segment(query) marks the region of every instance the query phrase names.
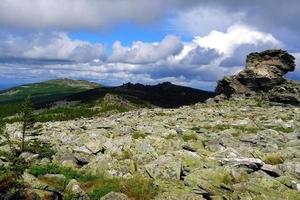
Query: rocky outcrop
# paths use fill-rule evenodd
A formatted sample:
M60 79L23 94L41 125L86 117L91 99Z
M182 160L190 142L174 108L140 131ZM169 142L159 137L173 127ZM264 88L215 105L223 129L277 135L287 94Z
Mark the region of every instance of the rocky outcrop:
M295 70L295 58L287 52L282 50L268 50L263 52L257 53L252 53L247 56L246 65L245 69L236 75L224 78L224 79L219 81L215 93L220 96L220 95L224 97L229 98L236 96L262 96L273 102L293 104L300 105L300 84L293 81L290 81L285 78L284 75Z

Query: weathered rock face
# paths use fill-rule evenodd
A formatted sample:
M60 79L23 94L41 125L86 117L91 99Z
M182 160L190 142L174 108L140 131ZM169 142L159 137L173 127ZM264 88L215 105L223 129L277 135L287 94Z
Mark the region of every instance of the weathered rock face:
M246 96L263 95L272 101L283 103L300 104L299 90L300 92L300 85L295 82L286 80L284 75L295 70L295 59L293 56L282 50L268 50L263 52L257 53L252 53L247 56L246 65L245 69L236 75L224 78L223 80L219 81L215 92L219 95L223 95L228 98L241 95Z

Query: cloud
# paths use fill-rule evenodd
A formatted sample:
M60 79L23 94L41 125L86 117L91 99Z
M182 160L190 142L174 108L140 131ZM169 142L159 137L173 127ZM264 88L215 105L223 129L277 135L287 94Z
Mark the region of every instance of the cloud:
M181 62L184 64L201 65L206 65L210 64L213 60L221 56L215 49L205 48L199 46L194 49L193 49L185 56Z
M281 46L275 43L259 43L255 44L244 44L236 48L234 52L231 56L224 59L220 64L220 66L227 67L245 66L246 56L251 53L254 52L259 52L264 51L270 49L276 49L281 48Z
M4 34L0 35L0 62L16 62L23 63L21 62L43 63L47 64L47 63L72 62L87 62L91 61L95 59L104 60L106 56L104 46L101 44L92 44L86 41L76 40L70 39L66 33L51 32L53 33L42 33L23 35L18 36L9 34L7 35Z
M196 36L194 42L201 46L207 48L217 49L219 53L222 53L228 56L233 54L236 48L237 48L241 45L247 44L258 45L262 43L265 44L271 44L275 46L281 46L282 44L271 34L259 31L252 27L244 25L238 24L239 25L234 25L228 28L226 32L212 31L206 36L200 37L202 36Z
M123 47L119 41L115 42L113 46L113 52L109 59L110 62L121 62L135 64L144 64L156 62L160 60L168 58L170 56L176 55L182 51L183 45L178 37L170 35L164 38L160 43L146 43L139 41L133 43L132 47Z
M175 83L204 89L213 90L216 85L216 81L222 78L226 75L231 75L237 73L242 67L240 58L245 53L250 49L258 49L276 46L282 44L273 35L259 31L251 27L243 25L236 25L231 27L226 32L214 31L205 36L198 36L190 41L183 42L178 37L171 35L167 36L159 42L145 42L139 41L133 42L131 46L124 46L119 42L114 43L111 55L106 55L104 47L100 44L92 44L86 41L71 39L65 32L57 32L22 35L0 34L0 72L0 76L1 80L14 79L18 80L21 77L26 80L44 80L56 78L65 78L84 79L94 81L108 85L117 85L128 82L152 84L164 81L170 81Z
M32 0L28 1L18 0L2 0L0 4L0 23L2 26L15 27L20 28L20 27L36 29L46 29L53 28L65 30L68 29L84 29L84 28L100 30L106 29L116 24L130 21L135 23L142 24L152 22L162 16L164 12L164 5L163 1L157 0L147 1L149 0L131 0L127 1L121 0Z
M287 76L288 78L296 80L300 80L300 52L296 52L298 53L291 54L295 57L296 67L294 72L292 72L288 73Z

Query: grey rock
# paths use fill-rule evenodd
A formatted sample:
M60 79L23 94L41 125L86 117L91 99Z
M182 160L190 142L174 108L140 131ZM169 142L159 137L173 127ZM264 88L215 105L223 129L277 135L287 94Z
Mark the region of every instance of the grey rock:
M254 170L255 171L259 170L264 164L264 162L262 160L254 158L224 158L222 159L218 159L221 164L224 165L229 165L233 167L240 166L244 166Z
M90 199L88 195L86 194L84 190L82 190L78 182L74 179L72 179L68 184L66 187L65 191L69 193L71 193L75 195L78 200L88 200Z
M215 92L219 95L222 95L228 98L236 96L261 96L271 101L296 105L300 105L300 84L292 81L287 81L284 77L285 73L291 72L295 70L295 59L293 56L282 50L268 50L263 52L257 53L252 53L247 56L246 65L245 69L236 75L230 77L226 77L222 80L218 82L218 85Z
M145 168L148 174L151 178L158 178L170 180L170 179L179 180L180 178L181 171L181 167L182 165L180 161L175 159L171 157L165 156L161 156L156 160L146 165Z
M273 177L279 177L281 175L280 171L273 166L268 164L264 164L261 168L261 170L265 172L269 175Z
M99 199L102 200L129 200L129 198L124 194L115 192L111 192L101 198Z
M24 152L20 154L19 158L21 158L25 160L26 162L30 162L35 161L39 158L39 154L35 154L28 152Z

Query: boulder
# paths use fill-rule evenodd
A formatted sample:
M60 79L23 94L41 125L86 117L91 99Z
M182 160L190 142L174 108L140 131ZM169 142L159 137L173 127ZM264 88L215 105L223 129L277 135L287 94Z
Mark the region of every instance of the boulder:
M102 200L129 200L129 198L124 194L115 192L111 192L101 198L99 199Z
M236 75L225 78L219 81L215 93L220 96L217 99L221 96L222 97L230 98L236 96L257 96L257 95L265 97L269 100L280 103L296 104L300 104L300 84L295 82L286 80L284 75L295 70L295 58L286 51L282 50L269 50L258 53L252 53L247 56L246 65L245 69Z
M159 158L152 162L151 162L145 166L146 171L151 178L159 178L169 180L171 179L176 180L180 180L181 170L182 165L181 162L171 157L167 156L160 156Z
M261 170L268 174L269 175L273 177L279 177L281 173L280 172L280 171L273 166L268 164L264 164L261 168Z
M21 158L25 160L25 162L30 162L35 161L39 158L39 154L35 154L28 152L24 152L20 154L19 158Z
M216 159L223 165L227 165L235 167L247 167L255 171L259 170L264 164L262 160L254 158L223 158L221 159Z
M90 199L88 195L87 195L83 189L82 190L78 182L74 179L72 179L68 184L66 187L65 192L73 194L76 196L76 199L81 200L88 200Z

